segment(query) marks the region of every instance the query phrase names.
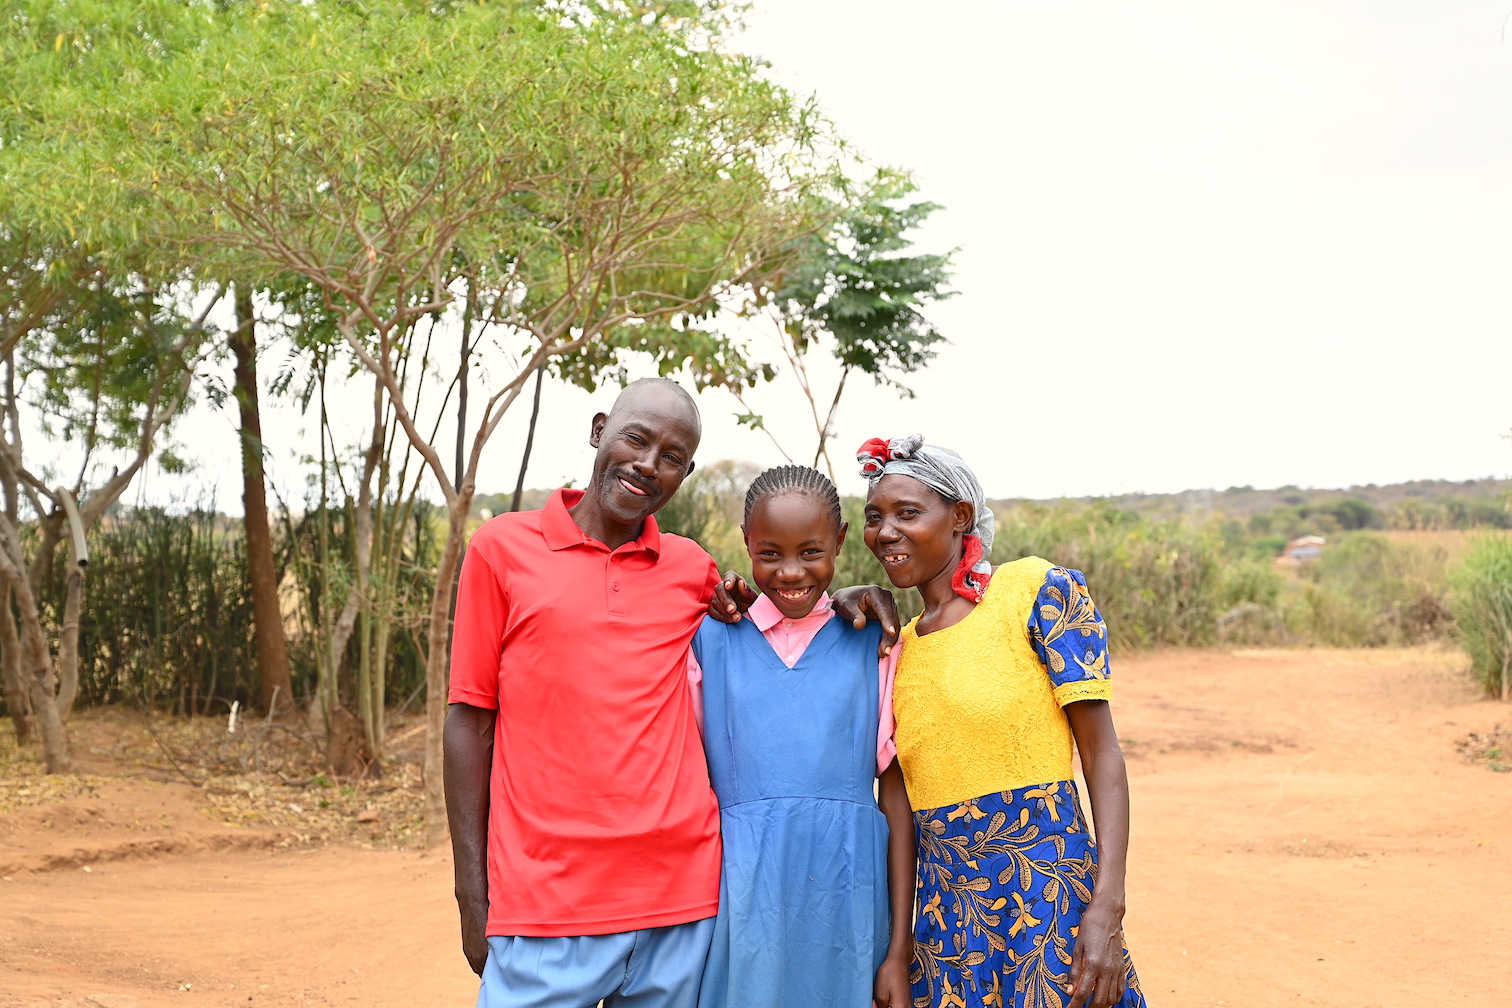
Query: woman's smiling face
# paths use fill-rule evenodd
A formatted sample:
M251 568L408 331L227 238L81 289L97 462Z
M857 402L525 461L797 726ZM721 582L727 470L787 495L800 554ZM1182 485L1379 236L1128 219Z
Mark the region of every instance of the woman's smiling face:
M948 502L940 494L913 477L890 473L872 483L866 503L864 538L867 546L882 564L892 584L899 588L917 587L942 577L947 585L962 555L962 536L971 529L972 509L968 502Z

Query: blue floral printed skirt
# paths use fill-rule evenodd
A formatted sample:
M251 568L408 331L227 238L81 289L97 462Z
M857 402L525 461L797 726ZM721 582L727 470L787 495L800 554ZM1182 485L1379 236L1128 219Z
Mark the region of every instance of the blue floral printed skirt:
M1086 827L1074 781L1063 781L989 794L951 806L915 812L919 851L916 947L911 980L915 1008L1063 1008L1067 1003L1076 931L1096 880L1096 849ZM1126 991L1119 1008L1144 1008L1146 1003L1125 948Z

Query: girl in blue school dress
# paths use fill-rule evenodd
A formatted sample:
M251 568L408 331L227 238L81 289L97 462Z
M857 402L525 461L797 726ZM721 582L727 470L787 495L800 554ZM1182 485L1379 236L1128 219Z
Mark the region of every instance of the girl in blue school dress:
M746 494L743 528L753 583L761 594L737 623L706 619L694 639L689 674L701 696L703 733L711 780L720 807L724 857L719 912L699 998L701 1008L908 1008L914 849L913 821L891 737L891 655L879 660L880 632L875 622L860 630L833 616L827 593L847 528L835 487L818 470L784 465L760 474Z

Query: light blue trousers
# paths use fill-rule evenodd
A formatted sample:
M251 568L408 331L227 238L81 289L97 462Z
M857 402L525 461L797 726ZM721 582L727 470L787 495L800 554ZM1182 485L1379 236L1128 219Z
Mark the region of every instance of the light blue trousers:
M565 937L497 936L488 938L489 954L482 974L477 1008L591 1008L602 1001L606 1008L695 1008L699 986L713 931L714 918L689 923L606 935Z

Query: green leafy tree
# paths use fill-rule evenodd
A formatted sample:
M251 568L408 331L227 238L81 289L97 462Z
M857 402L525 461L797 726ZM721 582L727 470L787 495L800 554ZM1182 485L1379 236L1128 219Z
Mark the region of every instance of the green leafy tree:
M399 427L446 502L447 519L428 636L427 839L444 837L440 763L450 597L483 448L536 368L603 343L683 362L697 354L699 335L676 321L706 313L725 288L764 280L811 221L812 195L830 183L829 165L811 154L818 129L809 112L720 45L725 14L703 4L540 8L533 4L445 5L419 13L404 3L234 5L224 10L145 0L132 24L214 19L202 42L178 48L124 22L76 30L87 46L117 54L117 80L81 73L32 126L31 152L51 159L17 168L18 182L79 199L43 201L50 225L88 238L101 218L149 202L151 213L136 216L160 247L207 278L298 276L321 292L343 346L383 387ZM418 321L449 312L470 291L485 305L470 352L489 351L487 383L461 471L448 469L399 377L420 346ZM52 45L51 26L27 25L35 45Z
M192 320L183 315L181 294L172 283L154 283L138 273L112 274L101 261L74 248L33 242L30 259L10 265L6 292L14 298L2 308L10 325L0 348L7 381L6 422L0 425L0 482L6 502L0 521L0 647L4 652L7 703L21 738L39 728L48 772L66 772L71 764L64 727L78 692L80 620L90 531L121 496L151 455L157 440L185 404L204 343L204 314ZM43 618L46 591L61 591L61 621L53 626ZM63 586L51 585L49 576L60 545L69 552ZM57 277L63 292L27 282L26 269ZM61 447L70 449L72 473L63 471ZM29 433L41 433L42 451L34 450ZM33 235L11 223L5 233Z
M1351 497L1314 505L1313 511L1320 514L1327 514L1332 516L1341 530L1346 531L1383 528L1385 522L1384 517L1376 507L1363 499Z
M77 685L79 619L88 532L135 478L190 394L190 376L205 351L206 317L219 292L186 276L171 250L143 239L149 226L150 186L96 185L99 175L114 177L116 160L77 140L92 129L103 97L131 84L143 59L163 61L199 35L203 12L187 4L51 3L39 0L11 5L0 35L0 189L0 258L5 264L3 359L6 372L6 418L0 476L6 503L0 576L0 650L4 651L7 703L21 735L39 726L50 771L64 770L69 764L64 727ZM49 629L41 621L46 575L59 544L66 541L71 554L63 594L61 626ZM72 446L79 461L76 475L67 478L51 465L60 445ZM16 662L26 665L27 697L16 702ZM190 303L204 310L197 319L184 317ZM25 437L41 433L41 453Z
M750 311L768 319L780 333L779 341L787 366L806 398L817 434L812 466L824 461L833 480L836 471L826 448L849 376L857 371L909 398L914 395L902 379L932 360L943 337L922 313L930 305L953 295L947 290L953 253L910 255L913 233L939 206L931 202L903 202L916 189L911 180L884 170L861 192L836 203L829 227L798 239L792 264L769 285L760 289ZM826 344L841 368L826 408L806 363L814 346ZM760 418L747 406L743 421L760 426Z

